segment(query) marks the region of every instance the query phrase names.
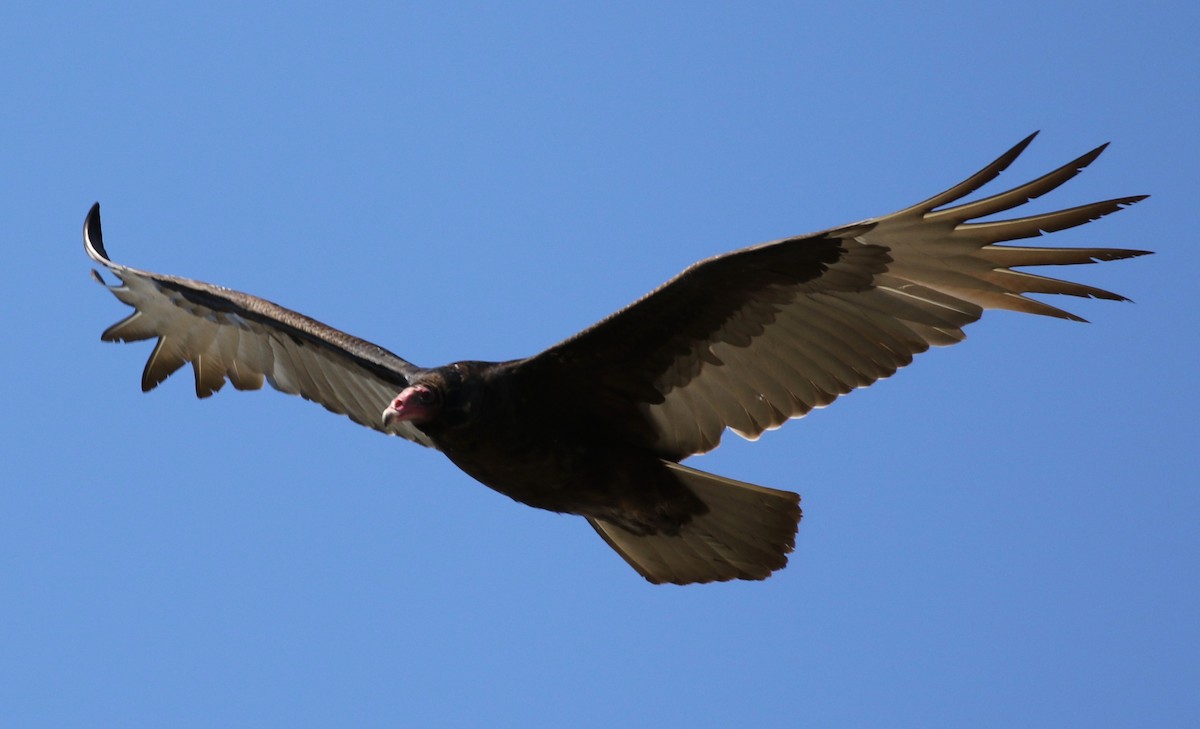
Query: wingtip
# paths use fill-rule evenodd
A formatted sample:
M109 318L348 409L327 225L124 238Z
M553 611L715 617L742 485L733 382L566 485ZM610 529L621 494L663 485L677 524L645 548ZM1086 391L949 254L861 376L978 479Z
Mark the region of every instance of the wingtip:
M1003 154L997 161L1003 160L1007 160L1002 170L1006 168L1014 160L1022 154L1040 133L1040 130L1035 130L1022 139Z
M1117 206L1114 211L1124 210L1149 198L1151 196L1147 194L1142 194L1114 199L1112 202Z
M993 179L1008 168L1028 147L1039 134L1041 130L1035 131L1028 135L1008 150L998 158L989 167L994 168L994 174L990 177Z
M85 220L83 231L85 249L90 257L98 262L108 264L110 260L104 246L100 215L100 205L97 201L91 207Z
M1081 155L1070 163L1077 171L1081 171L1089 166L1106 150L1110 143L1106 142Z

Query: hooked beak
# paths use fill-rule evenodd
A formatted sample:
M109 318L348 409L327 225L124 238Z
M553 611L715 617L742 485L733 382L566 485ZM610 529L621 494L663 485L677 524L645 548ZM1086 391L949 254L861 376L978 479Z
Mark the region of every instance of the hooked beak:
M394 404L389 406L382 412L382 418L383 426L386 428L390 427L393 423L402 421L403 417L399 409L395 408Z

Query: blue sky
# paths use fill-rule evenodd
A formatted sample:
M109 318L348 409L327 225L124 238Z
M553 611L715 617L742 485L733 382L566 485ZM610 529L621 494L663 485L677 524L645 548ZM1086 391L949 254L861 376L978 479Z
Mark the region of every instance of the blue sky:
M808 4L620 3L392 4L46 3L1 9L0 217L6 232L5 482L0 489L0 709L8 726L750 726L1191 726L1200 712L1197 492L1195 228L1200 11L1192 3ZM802 493L806 512L791 565L766 582L672 588L647 585L578 519L525 509L473 482L436 453L359 428L310 404L269 391L195 401L186 371L147 396L137 386L149 345L105 345L97 337L126 310L91 281L78 232L89 204L102 201L108 250L126 264L203 279L264 296L385 346L419 364L530 355L621 307L702 256L893 211L949 187L1037 128L1044 132L1002 182L1022 182L1111 139L1107 154L1037 209L1149 192L1151 200L1052 241L1149 248L1158 256L1072 271L1073 278L1128 294L1137 304L1067 301L1090 326L999 312L971 328L966 344L924 355L902 373L750 444L733 437L692 466Z

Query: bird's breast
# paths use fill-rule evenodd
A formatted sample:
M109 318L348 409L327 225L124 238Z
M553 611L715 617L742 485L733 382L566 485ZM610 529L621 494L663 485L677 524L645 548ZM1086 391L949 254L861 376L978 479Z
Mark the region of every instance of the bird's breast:
M524 504L551 511L604 519L641 533L675 532L693 516L708 509L688 488L677 480L657 457L641 449L619 444L568 439L560 432L557 437L535 442L498 438L472 443L470 447L442 446L443 452L466 473L487 486Z

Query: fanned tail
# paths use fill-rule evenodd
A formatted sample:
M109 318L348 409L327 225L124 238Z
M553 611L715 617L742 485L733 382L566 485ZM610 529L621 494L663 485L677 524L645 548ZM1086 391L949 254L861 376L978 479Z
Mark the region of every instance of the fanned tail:
M793 550L801 512L797 494L738 481L667 462L666 466L709 507L708 513L693 519L675 535L638 535L607 521L596 519L587 520L605 541L645 578L653 583L693 584L737 579L762 580L787 564L788 554Z

